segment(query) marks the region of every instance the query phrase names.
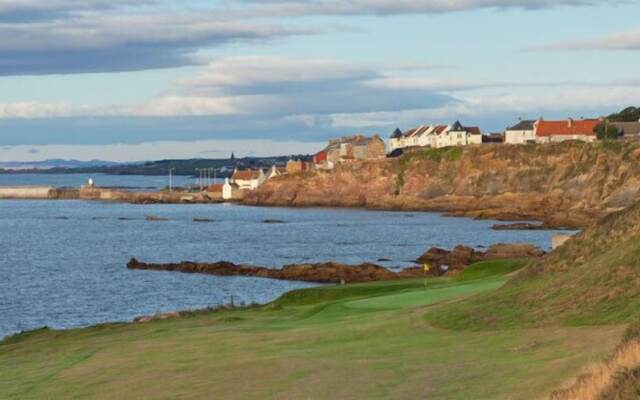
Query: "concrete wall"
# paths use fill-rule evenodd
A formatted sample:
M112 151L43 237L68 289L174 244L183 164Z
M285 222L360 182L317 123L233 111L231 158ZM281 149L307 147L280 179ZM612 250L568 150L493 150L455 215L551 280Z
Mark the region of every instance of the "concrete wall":
M0 187L0 199L47 199L51 196L55 189L50 186L17 186L15 187Z

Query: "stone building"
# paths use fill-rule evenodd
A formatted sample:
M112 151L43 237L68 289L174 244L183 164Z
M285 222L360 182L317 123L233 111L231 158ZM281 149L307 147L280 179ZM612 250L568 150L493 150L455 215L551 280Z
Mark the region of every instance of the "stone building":
M371 137L366 137L362 135L355 135L357 136L343 137L338 139L330 140L329 145L322 151L315 156L313 160L320 160L324 163L335 165L336 163L354 160L366 160L383 159L386 155L386 147L384 142L378 134Z

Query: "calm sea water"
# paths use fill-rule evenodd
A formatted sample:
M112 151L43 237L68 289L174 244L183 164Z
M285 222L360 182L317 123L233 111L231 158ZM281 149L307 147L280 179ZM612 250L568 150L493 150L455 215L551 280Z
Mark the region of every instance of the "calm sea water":
M495 222L443 217L433 213L384 212L359 210L259 208L228 205L144 205L75 201L6 201L0 202L0 337L16 332L46 326L57 328L79 327L109 321L128 321L137 316L182 309L193 309L227 303L233 295L236 302L269 302L290 289L312 286L308 284L241 277L219 277L162 272L126 270L126 263L132 256L146 262L211 261L223 260L274 267L292 263L330 261L357 263L385 258L393 261L379 263L391 267L404 267L431 246L450 247L461 244L479 247L499 242L528 242L548 249L553 231L491 231L490 226ZM168 218L165 222L144 221L150 215ZM214 223L196 223L193 218L212 218ZM264 219L280 219L285 224L264 224Z
M169 176L119 175L93 174L0 174L0 186L27 185L51 185L57 187L79 187L86 183L90 177L94 180L96 185L103 187L121 187L125 189L140 191L160 189L169 186ZM198 179L190 176L173 176L173 186L189 186L198 184Z

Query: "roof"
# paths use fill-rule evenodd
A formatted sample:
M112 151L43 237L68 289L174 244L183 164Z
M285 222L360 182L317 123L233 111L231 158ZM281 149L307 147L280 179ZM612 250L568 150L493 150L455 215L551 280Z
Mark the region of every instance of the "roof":
M391 138L393 139L397 139L402 137L402 131L398 128L397 127L393 133L392 132Z
M468 132L469 134L476 135L481 135L481 133L480 128L475 126L467 127L463 126L459 121L456 121L451 127L450 131L457 132Z
M568 136L577 135L596 136L595 129L597 125L601 123L601 119L588 119L584 120L571 120L549 121L542 120L538 121L536 133L537 136L545 136L564 135Z
M222 192L224 184L213 184L211 186L210 184L209 188L208 188L210 192Z
M434 128L434 133L439 134L441 134L447 130L448 126L444 125L439 125Z
M424 126L424 125L420 127L414 132L413 136L419 136L424 134L429 131L431 127L429 126Z
M402 135L405 137L410 137L416 132L418 128L413 128L409 130L404 132Z
M451 128L452 131L463 131L465 130L461 123L459 121L455 121Z
M511 127L507 128L507 130L516 131L523 131L527 130L530 131L534 130L534 125L536 121L534 120L520 120L519 123Z
M482 134L480 129L481 128L473 126L475 127L464 127L464 130L473 135L480 135Z
M251 180L258 179L260 176L260 171L256 170L239 170L234 172L232 179L237 180Z

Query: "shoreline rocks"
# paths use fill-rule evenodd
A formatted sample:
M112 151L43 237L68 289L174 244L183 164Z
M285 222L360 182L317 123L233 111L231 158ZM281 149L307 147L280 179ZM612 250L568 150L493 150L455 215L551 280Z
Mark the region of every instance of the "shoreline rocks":
M460 245L451 250L444 249L435 247L430 249L415 261L420 264L427 263L435 267L434 270L439 270L443 272L461 270L467 266L478 262L485 261L507 259L530 258L536 258L541 257L547 253L541 249L529 244L496 244L489 247L486 251L482 251L466 246ZM447 267L446 271L442 271L445 266Z
M198 263L186 261L178 263L156 264L144 263L132 258L127 265L127 269L143 270L166 271L207 274L219 276L242 276L294 281L321 283L354 283L401 279L422 276L422 268L412 268L396 272L372 263L365 263L358 265L350 265L332 262L312 264L297 264L287 265L280 269L271 269L266 267L239 265L224 261L213 263Z
M554 229L548 227L543 224L521 223L512 223L510 224L494 224L491 229L496 230L543 230Z
M210 263L200 263L185 261L178 263L155 264L141 262L133 257L127 264L127 269L207 274L218 276L245 276L280 280L322 283L358 283L422 277L426 275L433 276L440 276L450 272L455 273L476 262L503 259L533 258L542 257L546 253L537 247L527 244L497 244L489 247L485 253L466 246L457 246L452 250L437 248L431 248L415 262L419 264L427 263L432 267L426 273L421 265L395 271L372 263L364 263L357 265L352 265L334 262L316 263L306 263L286 265L280 269L275 269L258 266L240 265L225 261Z

